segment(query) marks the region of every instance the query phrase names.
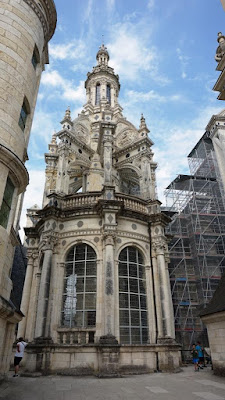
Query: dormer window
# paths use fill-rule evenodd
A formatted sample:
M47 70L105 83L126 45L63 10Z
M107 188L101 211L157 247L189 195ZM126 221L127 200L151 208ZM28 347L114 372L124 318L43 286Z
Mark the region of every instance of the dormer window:
M40 58L38 49L36 45L35 45L31 61L34 68L35 70L37 66L40 62Z
M110 105L111 103L111 88L109 84L107 84L107 89L106 87L107 91L106 89L107 95L107 100Z
M96 94L95 101L95 105L99 105L100 103L100 83L97 83L96 88Z
M30 113L30 109L28 101L25 96L24 99L20 114L19 121L18 123L22 131L26 130L25 129L26 122L28 114Z

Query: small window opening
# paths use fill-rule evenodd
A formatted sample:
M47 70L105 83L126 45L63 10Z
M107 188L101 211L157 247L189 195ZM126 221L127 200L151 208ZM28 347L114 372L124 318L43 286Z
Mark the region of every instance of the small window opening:
M25 128L27 117L30 112L30 109L29 104L25 96L23 103L20 114L19 121L18 123L20 127L24 132Z
M4 192L3 199L0 211L0 225L4 227L6 230L8 223L9 215L10 213L13 196L14 190L15 188L10 178L8 177L6 184L5 190Z
M96 86L96 95L95 104L98 105L100 104L100 84L99 82Z
M36 45L35 45L31 61L34 68L35 70L37 66L40 62L40 58L38 49Z
M107 84L107 100L110 105L111 103L111 88L109 84Z

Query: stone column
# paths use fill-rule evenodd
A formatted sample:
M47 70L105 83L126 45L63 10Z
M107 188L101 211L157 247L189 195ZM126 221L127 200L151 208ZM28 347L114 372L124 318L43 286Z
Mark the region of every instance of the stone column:
M55 265L53 269L52 270L52 276L51 280L52 288L51 287L52 295L51 302L52 302L50 319L49 324L51 336L54 342L57 342L57 332L56 327L59 327L61 324L62 301L63 297L64 282L65 268L65 264L64 262L56 263L56 259L55 261Z
M168 271L168 267L165 260L165 254L167 251L167 246L166 241L163 237L159 237L153 241L153 249L155 250L160 284L160 292L162 308L163 328L163 337L175 338L174 329L174 321L172 299Z
M30 300L32 281L33 273L34 261L37 256L37 254L30 250L28 250L27 254L28 262L26 272L25 280L24 284L23 291L21 306L21 310L24 315L24 317L20 323L19 322L18 331L18 337L25 337L26 326L28 318L28 312Z
M113 138L110 129L105 129L103 138L104 152L104 184L107 185L111 185L112 183L112 152Z
M146 277L146 288L147 300L148 318L149 338L149 343L151 344L156 342L156 318L155 311L153 294L154 294L153 286L152 273L152 266L147 266L145 267Z
M156 256L154 253L154 251L152 251L152 258L153 278L154 283L155 303L156 313L157 327L158 335L157 335L159 339L163 337L163 330L162 313L162 309L160 291L160 286L159 273L158 269Z
M35 331L35 337L40 337L44 335L45 326L48 303L49 294L50 276L51 270L52 258L54 243L53 238L49 237L45 239L45 244L42 250L44 255L42 268L41 275L39 292L38 296L37 313Z
M114 265L114 236L110 233L105 235L104 239L105 261L105 277L104 288L105 308L104 306L105 314L105 330L104 334L106 335L115 336L115 304L114 292L115 288Z
M32 282L31 290L32 296L30 296L30 300L29 304L27 320L26 326L25 337L28 341L32 341L34 338L34 327L36 314L37 300L38 293L40 282L40 275L41 275L38 271L37 259L36 258L33 271L33 275Z

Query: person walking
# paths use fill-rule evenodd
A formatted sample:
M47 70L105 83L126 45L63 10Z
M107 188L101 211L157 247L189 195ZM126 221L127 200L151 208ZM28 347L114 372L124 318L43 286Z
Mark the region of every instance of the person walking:
M196 348L195 344L192 345L192 350L191 350L193 362L194 364L195 372L199 371L199 366L198 362L199 360L198 356L198 352Z
M19 365L24 355L24 350L28 343L26 343L22 337L20 337L16 346L16 351L15 355L14 360L15 373L14 373L13 377L18 377Z
M203 349L199 341L197 343L196 349L198 352L199 364L199 366L202 370L204 367L204 356Z

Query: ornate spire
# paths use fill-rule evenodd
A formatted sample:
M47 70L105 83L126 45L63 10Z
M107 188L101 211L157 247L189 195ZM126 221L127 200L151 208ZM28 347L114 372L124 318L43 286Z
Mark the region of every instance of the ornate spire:
M220 32L219 31L217 40L219 44L219 45L216 51L215 59L217 62L221 61L222 58L225 53L225 36Z
M98 65L108 65L109 58L109 54L107 50L107 48L102 42L102 44L99 48L99 50L96 56L97 62L98 60Z
M64 121L65 119L71 121L71 114L70 107L68 106L65 112Z
M143 132L147 133L150 132L146 124L145 118L144 117L142 113L141 116L140 121L139 132Z
M57 134L54 130L54 134L53 132L52 137L51 144L58 144L56 142Z

